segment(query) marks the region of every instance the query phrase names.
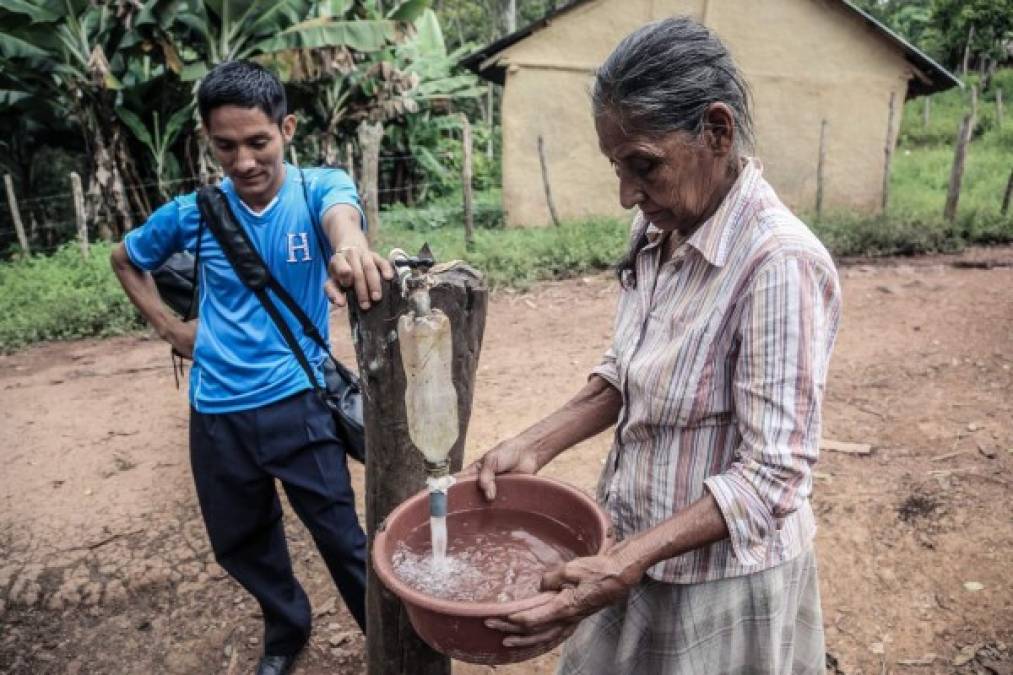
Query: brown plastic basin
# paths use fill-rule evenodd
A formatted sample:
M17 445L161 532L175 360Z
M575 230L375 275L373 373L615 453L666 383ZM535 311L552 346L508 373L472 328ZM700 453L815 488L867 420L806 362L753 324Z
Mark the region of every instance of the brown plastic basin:
M541 604L550 596L544 592L526 599L507 602L465 602L436 598L409 587L393 571L392 558L398 543L405 540L416 528L425 527L428 534L429 510L428 493L424 491L403 502L388 517L374 539L371 562L380 581L404 603L411 623L418 635L434 649L455 659L474 663L492 665L524 661L551 650L559 641L534 647L507 647L501 644L506 634L486 627L483 620L490 617L503 617ZM553 479L524 475L505 475L497 477L497 498L489 503L479 490L475 479L464 480L453 486L448 493L448 515L465 511L480 510L489 511L481 517L494 519L497 509L534 513L558 521L572 536L566 541L555 542L569 547L580 556L599 554L607 548L611 535L608 517L593 499L574 487Z

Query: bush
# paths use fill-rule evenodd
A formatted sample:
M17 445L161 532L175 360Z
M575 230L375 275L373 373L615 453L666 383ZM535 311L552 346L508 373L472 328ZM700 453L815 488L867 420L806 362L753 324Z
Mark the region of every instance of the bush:
M393 227L398 230L407 230L428 231L447 227L464 228L463 197L458 193L437 200L433 200L424 206L412 208L399 204L388 207L382 212L381 219L383 228ZM473 212L475 229L487 229L503 227L503 215L499 189L475 193Z
M840 212L830 214L818 222L811 218L806 221L828 249L837 257L860 256L914 255L926 253L956 252L971 244L983 245L1013 242L1013 218L1002 217L995 213L968 210L962 212L955 223L947 223L941 215L934 217L915 214L902 216L892 212L885 217L873 216L859 216Z
M112 272L109 264L110 244L95 244L87 261L83 259L76 245L68 243L50 257L36 256L0 264L0 352L7 352L37 341L121 334L138 328L141 324L139 316L130 303Z

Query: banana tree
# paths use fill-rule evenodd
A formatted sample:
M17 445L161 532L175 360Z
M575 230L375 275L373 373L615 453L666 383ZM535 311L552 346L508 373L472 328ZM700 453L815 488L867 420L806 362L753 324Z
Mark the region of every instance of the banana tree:
M151 113L152 123L150 130L142 119L128 108L119 107L116 112L120 119L132 132L135 138L143 144L153 160L158 192L162 200L170 199L171 193L167 186L169 180L180 177L180 168L175 156L171 152L171 148L180 134L192 120L193 104L177 109L162 126L159 111L154 109Z
M337 55L363 54L378 51L392 42L398 34L399 22L406 20L405 12L387 17L374 16L363 11L363 3L335 0L183 0L179 5L174 23L158 37L166 59L182 81L195 83L215 64L234 59L256 59L270 63L285 82L299 77L298 68L314 62L330 62ZM198 172L203 173L210 159L206 141L198 135ZM341 91L321 91L323 104L335 109L342 105ZM410 0L408 4L418 4L419 0Z
M410 205L417 199L425 199L427 191L432 187L438 192L449 192L458 184L459 172L453 165L460 157L460 143L450 136L460 127L460 117L448 114L464 103L479 99L486 91L473 74L457 74L457 63L466 51L467 46L448 53L437 15L428 9L415 21L415 34L396 48L396 62L420 83L410 94L417 110L414 114L405 116L404 121L387 136L395 158L391 170L394 193Z
M140 177L128 147L128 136L116 113L117 103L125 75L142 47L136 28L171 10L171 0L148 0L142 3L129 0L118 0L98 5L84 0L5 0L0 11L0 70L19 80L23 92L45 99L60 113L74 121L81 132L89 165L88 203L91 219L111 224L110 234L122 234L151 210L140 184Z

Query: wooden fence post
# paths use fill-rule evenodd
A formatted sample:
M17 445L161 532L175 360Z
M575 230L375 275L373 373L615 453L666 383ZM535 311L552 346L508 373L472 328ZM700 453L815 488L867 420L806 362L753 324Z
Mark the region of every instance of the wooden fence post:
M1011 170L1010 175L1005 190L1001 208L1001 215L1006 216L1008 212L1011 200L1013 196L1013 170Z
M923 127L928 128L930 124L931 106L931 97L927 95L924 96L923 115Z
M968 35L963 54L961 71L962 77L966 77L968 72L971 53L971 44L973 40L975 32L975 26L972 24L969 29Z
M409 311L409 300L402 294L399 280L385 283L383 299L363 313L353 296L349 301L349 316L363 390L366 437L366 527L371 552L375 534L391 511L403 501L424 488L426 475L423 457L410 440L405 400L406 382L396 330L398 319ZM471 414L475 377L485 325L488 293L478 273L466 265L459 264L432 274L435 285L430 288L431 307L442 311L450 319L453 335L453 379L457 395L459 434L450 454L450 472L458 472L462 467L467 428ZM368 557L367 608L367 672L371 675L450 675L450 660L428 647L414 632L400 600L380 584Z
M547 161L545 153L543 136L539 135L537 138L537 146L541 169L542 178L545 195L551 219L556 227L560 226L560 222L551 191Z
M19 243L23 251L26 255L30 255L30 249L29 244L21 217L10 174L5 174L4 180L9 207Z
M289 144L289 148L290 158L291 163L296 166L299 166L298 156L297 151L294 144Z
M466 115L461 113L463 159L462 176L463 210L466 246L470 250L474 245L474 224L472 178L472 155L473 149L471 129L470 123Z
M882 193L882 212L885 214L887 210L889 198L892 156L894 148L893 130L895 109L896 93L891 91L889 104L889 108L887 130L884 150L885 160Z
M73 199L79 243L82 256L86 258L89 256L89 244L83 190L80 175L75 172L71 172L70 176L72 187Z
M1003 92L1001 88L996 90L997 125L1001 129L1004 122L1004 113Z
M380 229L379 208L379 153L384 130L382 123L378 122L374 123L363 121L358 128L358 136L362 159L361 194L365 203L365 210L368 227L368 239L370 243L375 242Z
M950 176L947 197L944 209L944 218L951 223L956 217L965 165L967 148L972 137L977 103L977 87L971 86L971 110L964 115L956 138L953 163Z
M353 148L352 144L349 140L345 145L345 159L347 172L353 183L355 183L355 172Z
M494 158L494 133L495 127L494 123L495 105L495 92L494 83L490 81L488 84L487 105L487 112L486 116L488 129L488 135L486 145L486 153L487 159L491 162Z
M828 121L824 118L821 123L819 142L819 151L816 178L817 182L816 197L816 203L815 207L817 221L821 218L822 214L824 195L824 187L826 156L827 133Z

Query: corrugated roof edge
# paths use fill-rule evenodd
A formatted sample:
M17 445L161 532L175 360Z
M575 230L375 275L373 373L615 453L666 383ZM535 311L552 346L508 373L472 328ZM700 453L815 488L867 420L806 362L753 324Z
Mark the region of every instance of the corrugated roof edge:
M963 88L963 84L960 79L880 21L848 0L836 0L854 13L885 38L892 42L904 52L906 59L928 78L928 82L918 77L912 78L909 84L908 93L909 98L935 93L955 86ZM505 69L495 64L484 65L488 60L509 47L550 24L554 19L568 11L592 0L575 0L568 4L554 10L529 25L493 42L461 60L459 64L483 78L501 85L505 83Z

